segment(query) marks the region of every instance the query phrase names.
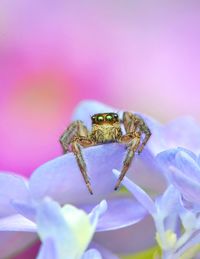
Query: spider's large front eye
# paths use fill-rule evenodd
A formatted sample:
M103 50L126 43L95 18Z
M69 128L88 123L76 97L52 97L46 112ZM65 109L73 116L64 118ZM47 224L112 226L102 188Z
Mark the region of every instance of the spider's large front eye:
M106 120L108 121L112 121L113 120L113 116L109 114L106 116Z
M99 115L97 118L98 123L99 122L102 122L104 120L103 116Z

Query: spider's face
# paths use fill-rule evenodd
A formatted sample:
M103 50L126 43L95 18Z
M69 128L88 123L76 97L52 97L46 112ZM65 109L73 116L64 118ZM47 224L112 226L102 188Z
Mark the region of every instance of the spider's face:
M92 121L92 124L99 125L111 125L109 126L113 125L120 124L120 121L117 113L98 113L100 114L95 114L91 117Z
M120 121L117 113L98 113L100 114L96 114L91 117L92 121L92 129L91 136L94 141L98 143L102 143L115 142L120 138L122 134L120 125Z

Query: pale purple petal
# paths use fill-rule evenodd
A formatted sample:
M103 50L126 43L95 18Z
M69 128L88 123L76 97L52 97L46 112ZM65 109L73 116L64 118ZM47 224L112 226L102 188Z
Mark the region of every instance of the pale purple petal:
M34 204L33 201L31 201L28 203L23 202L15 200L13 200L12 203L13 207L15 208L16 212L20 213L22 215L32 221L35 221L36 214L36 210L37 204Z
M37 218L37 227L39 235L42 241L43 241L49 238L52 238L61 245L68 244L68 247L70 247L70 244L73 240L73 235L69 235L70 232L71 234L71 229L69 229L69 227L66 221L62 215L61 209L58 203L48 199L44 199L38 207L36 220ZM59 235L57 234L60 233Z
M151 138L148 144L148 148L150 151L154 156L163 151L167 149L175 148L179 147L179 146L193 151L194 152L200 152L200 127L193 118L189 117L180 117L169 123L165 125L154 124ZM149 124L153 120L150 120Z
M89 205L83 205L78 207L84 210L88 213L92 210L89 216L91 217L92 222L98 218L100 214L104 214L100 218L97 227L97 231L102 231L120 228L128 226L134 224L143 219L146 215L146 211L141 205L130 198L120 198L108 200L108 209L106 210L107 206L104 201L102 202L93 209L94 205L93 204ZM33 221L35 218L35 209L33 206L26 204L22 204L16 201L14 204L17 211L21 211L22 215L26 216Z
M179 153L184 153L189 156L194 160L198 159L197 158L195 154L191 151L187 149L180 147L176 147L178 148L168 149L164 151L159 153L156 157L157 163L158 161L161 165L162 166L169 166L173 164L175 165L176 163L176 155Z
M84 253L82 257L80 258L83 259L103 259L103 258L98 250L91 248L93 249L90 249Z
M87 166L92 188L94 193L92 196L88 191L80 171L73 153L66 154L46 163L37 169L36 170L31 177L30 182L30 191L33 198L39 200L47 196L48 196L61 203L61 204L70 203L77 205L83 203L94 203L106 198L106 195L114 191L114 187L116 183L116 179L112 173L112 168L121 168L123 158L126 151L123 145L115 143L113 144L101 145L83 149L83 153Z
M189 155L185 152L181 151L176 154L176 161L177 165L176 165L179 170L186 176L193 179L195 182L195 180L199 182L200 182L200 168L195 160Z
M147 216L141 221L134 225L128 227L115 230L100 232L95 233L94 239L93 239L95 243L97 243L106 248L114 253L119 254L128 254L136 252L143 250L145 250L155 245L155 230L154 223L151 216Z
M125 176L122 182L122 183L134 196L148 212L152 215L156 212L156 209L153 201L148 194L137 185L135 184L126 177ZM113 172L115 174L116 178L118 178L120 174L120 172L114 169Z
M159 166L160 171L165 175L166 179L168 179L169 183L171 182L171 176L169 167L172 166L177 167L178 165L176 158L180 159L179 160L179 165L181 162L179 153L181 154L185 154L186 157L190 157L195 160L196 158L195 154L189 150L182 148L178 147L180 148L169 149L159 153L156 157L156 161Z
M166 179L163 174L162 174L160 169L156 163L155 159L149 151L145 149L144 150L139 156L136 155L133 161L133 164L127 174L128 178L138 185L142 187L143 189L147 189L152 192L155 193L162 193L167 187L167 183Z
M164 222L164 226L166 230L170 229L171 231L175 232L177 236L180 236L181 234L181 223L179 217L179 212L175 211L169 216L170 215L168 215L163 222ZM158 223L159 218L158 218L160 215L154 220L157 220ZM163 215L161 215L160 220L162 216Z
M178 146L180 146L190 150L196 153L200 152L200 125L191 117L180 117L166 125L164 129L164 136L167 141L167 148L175 148Z
M150 148L153 152L155 156L156 155L161 152L167 149L170 149L179 147L179 146L193 151L194 152L199 152L200 150L200 127L195 121L192 117L181 117L172 121L165 125L159 127L156 133L152 135L151 140L152 146L150 146Z
M135 224L146 216L146 211L141 205L130 198L122 198L118 197L120 198L109 200L108 201L108 208L105 212L107 205L103 202L99 204L101 205L97 205L93 210L94 205L90 205L80 206L78 207L84 210L88 213L92 210L92 213L88 216L90 216L92 221L93 221L99 217L99 214L103 214L100 218L97 227L97 231L102 231L120 228ZM14 207L24 215L27 211L28 216L30 215L33 217L27 217L30 219L34 219L35 217L35 208L25 204L18 203L16 202Z
M102 255L103 259L119 259L119 258L118 256L114 254L109 250L104 247L103 247L100 245L96 243L92 242L89 247L92 248L93 248L97 249L100 253Z
M137 223L143 219L146 215L147 213L145 209L138 203L134 200L130 198L119 198L115 199L109 200L106 202L108 203L108 207L107 211L103 214L99 220L96 231L98 232L117 229L129 226ZM89 212L92 206L83 206L82 208Z
M64 216L61 208L57 202L51 200L46 198L38 207L37 212L37 223L38 233L42 241L44 241L49 238L53 239L59 258L75 258L82 254L84 250L87 246L87 243L83 243L77 241L78 239L74 230L67 221ZM92 236L87 237L85 242L89 242Z
M0 254L2 259L5 258L11 258L18 253L22 252L25 249L32 244L37 240L37 236L35 233L17 232L1 232L0 235Z
M0 219L0 231L9 231L32 232L36 232L37 228L35 223L31 221L19 214L14 214L16 215L13 215L3 218Z
M16 199L20 200L25 201L27 202L29 198L28 186L27 182L23 177L10 173L0 173L0 218L3 217L16 213L11 203L12 200Z
M182 210L180 214L180 216L181 222L183 226L186 231L190 231L191 229L195 230L193 229L198 229L199 225L198 227L198 222L197 215L191 211L184 208L182 208Z
M199 204L200 202L200 183L187 176L186 176L178 169L174 167L171 167L173 184L175 185L178 190L182 193L185 199Z
M178 149L167 149L167 150L160 152L156 157L157 162L161 165L159 166L162 167L166 168L166 170L167 170L169 166L174 165L175 165L176 161L175 163L175 157L178 151Z
M38 254L37 259L61 259L58 256L55 246L54 241L51 239L49 238L45 240L41 246L39 253L39 256Z
M162 216L163 218L174 213L178 213L178 212L180 208L180 194L178 190L172 185L170 185L164 193L159 199L156 199L155 205L156 203L157 211L158 215Z
M197 158L197 163L200 167L200 155L198 155Z
M107 202L104 200L94 208L92 210L89 214L89 216L88 214L90 220L91 226L92 224L95 228L95 230L98 223L99 219L106 211L108 206L107 207Z
M181 248L180 248L176 254L175 253L176 258L180 258L181 256L182 255L189 249L193 246L199 244L200 242L200 233L197 234L191 239ZM194 257L197 259L200 257Z

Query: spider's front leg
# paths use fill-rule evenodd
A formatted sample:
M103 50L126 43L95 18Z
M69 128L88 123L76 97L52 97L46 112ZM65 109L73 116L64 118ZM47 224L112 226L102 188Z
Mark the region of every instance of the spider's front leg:
M89 133L88 134L88 130L85 125L84 125L82 121L78 120L73 122L67 128L61 136L59 140L62 146L64 153L66 153L71 151L70 146L71 148L71 144L74 138L78 136L88 137Z
M87 172L86 165L82 154L81 147L87 147L91 146L95 144L90 138L88 129L85 126L82 121L75 121L67 128L60 138L60 142L63 148L64 152L65 153L71 151L74 153L77 162L80 170L88 189L91 195L92 194L93 194L91 187L91 186Z
M151 132L144 120L143 118L136 114L133 114L129 112L124 112L123 117L123 121L125 129L127 134L132 133L139 133L141 136L141 143L137 151L139 155L143 150L148 141L151 136Z
M127 134L121 137L123 138L120 139L120 143L128 145L127 152L126 156L123 162L123 167L121 171L120 175L114 189L116 190L119 188L120 184L128 170L130 166L134 156L140 144L140 135L138 134Z
M81 146L84 147L88 147L94 145L94 143L90 140L86 138L82 137L77 137L72 143L72 150L76 157L77 162L83 177L87 187L91 195L92 194L93 194L91 186L87 172L86 165L86 164L83 157L81 150Z
M134 156L136 152L141 153L144 147L149 139L151 135L151 133L148 127L144 121L141 117L135 114L133 114L129 112L124 112L123 117L123 122L126 133L125 135L121 137L120 142L121 143L126 144L128 147L126 156L123 163L123 167L115 188L115 190L117 190L119 186L130 166Z

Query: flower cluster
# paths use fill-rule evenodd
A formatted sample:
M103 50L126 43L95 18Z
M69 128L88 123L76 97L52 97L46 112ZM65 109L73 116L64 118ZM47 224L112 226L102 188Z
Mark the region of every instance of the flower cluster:
M136 156L128 173L122 183L129 192L113 191L126 151L124 146L114 143L91 147L83 150L83 155L86 161L94 196L89 194L83 180L73 154L69 153L46 163L35 170L29 180L12 173L2 172L0 176L0 254L4 258L20 251L39 237L42 243L37 259L53 258L51 259L81 258L85 259L100 258L114 259L123 254L128 254L149 248L157 243L161 250L163 259L178 258L182 256L190 258L199 252L200 236L200 161L198 154L200 147L200 128L191 118L181 118L164 126L144 114L140 114L151 129L152 136L140 157ZM73 116L72 120L81 119L89 129L90 127L90 116L95 113L118 110L93 101L88 101L80 104ZM122 111L118 111L119 115L122 116ZM9 246L12 239L12 247Z

